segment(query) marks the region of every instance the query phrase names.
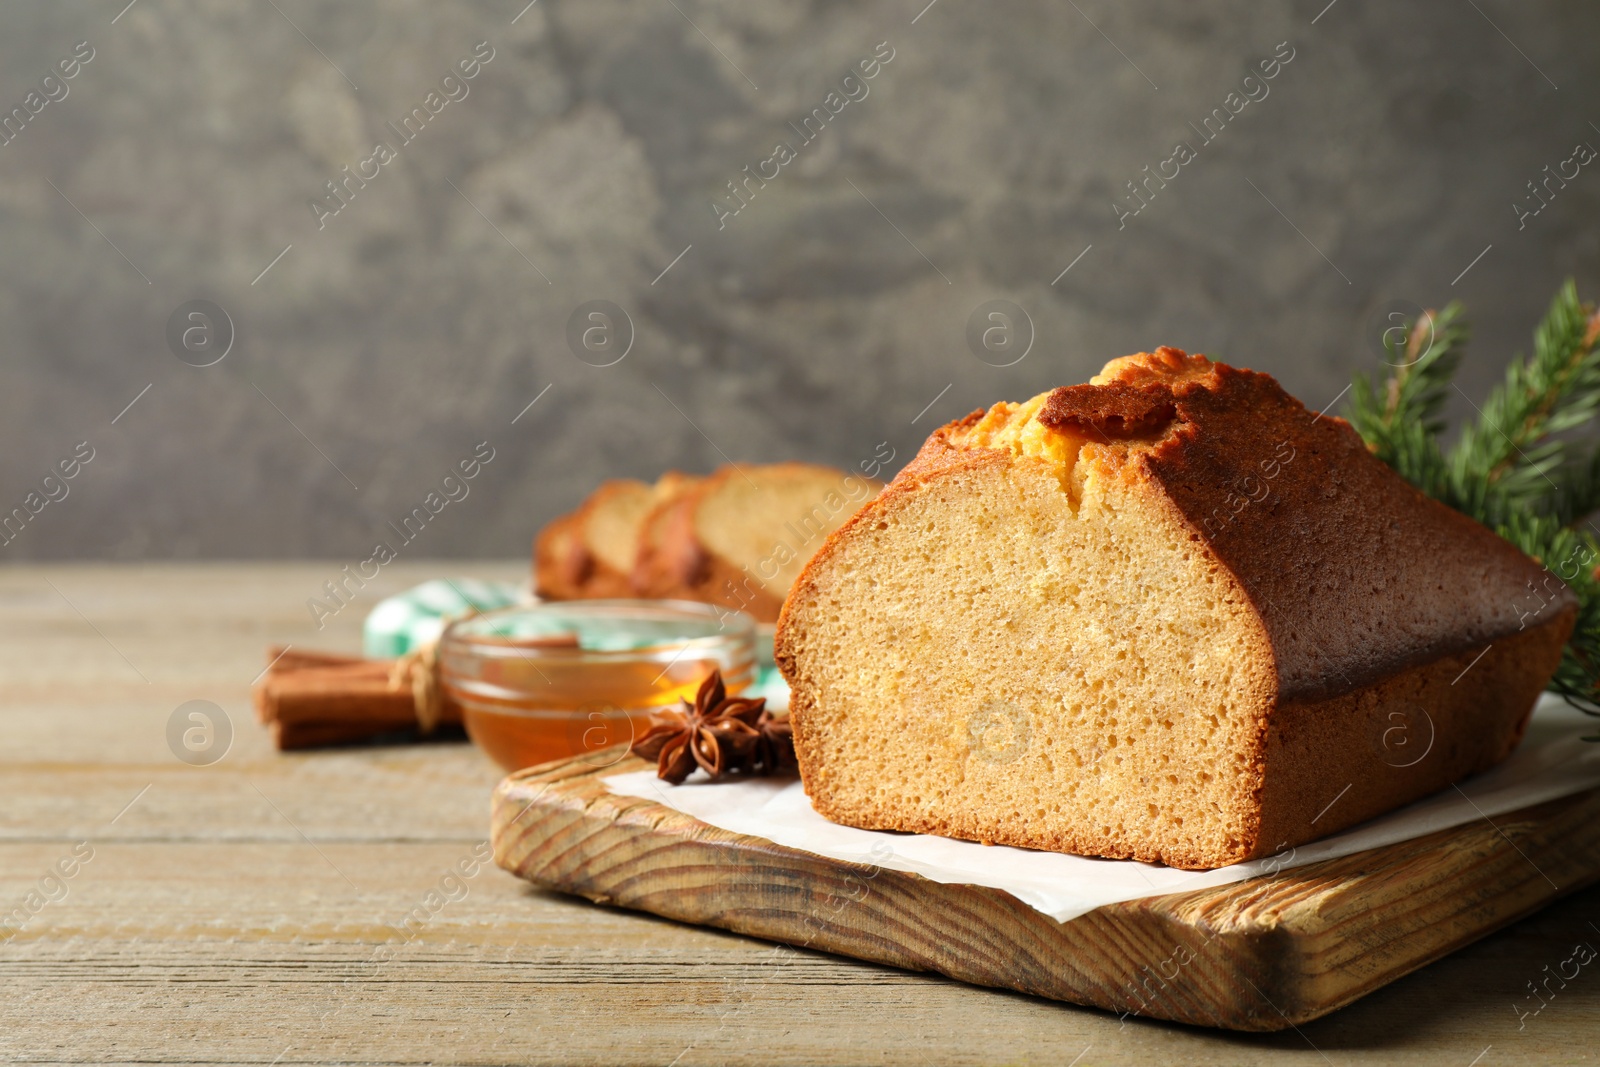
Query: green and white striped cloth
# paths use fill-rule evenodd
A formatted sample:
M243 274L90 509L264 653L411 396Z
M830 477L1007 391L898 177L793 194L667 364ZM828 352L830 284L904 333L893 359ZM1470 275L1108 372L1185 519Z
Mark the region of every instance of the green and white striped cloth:
M509 583L461 579L434 579L379 602L367 616L364 626L364 654L373 658L390 658L402 655L419 646L436 640L443 630L447 617L461 615L469 610L488 611L513 605L527 599L521 589Z

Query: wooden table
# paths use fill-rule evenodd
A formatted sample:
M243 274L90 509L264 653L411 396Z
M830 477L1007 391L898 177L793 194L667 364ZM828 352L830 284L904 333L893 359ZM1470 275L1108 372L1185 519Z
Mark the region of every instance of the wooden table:
M432 575L520 578L523 565L394 563L319 633L305 606L338 564L32 567L0 570L0 996L0 1057L31 1062L476 1063L1079 1063L1405 1062L1450 1065L1571 1062L1600 1057L1600 960L1584 969L1520 1027L1514 1006L1583 940L1600 949L1600 888L1583 892L1325 1019L1275 1036L1225 1034L1116 1016L768 944L545 894L488 865L456 882L445 875L484 841L495 769L465 743L276 754L252 719L247 694L268 642L356 650L361 616L381 596ZM176 759L166 737L174 709L197 698L220 705L235 729L228 754L207 767ZM72 876L49 876L62 860Z

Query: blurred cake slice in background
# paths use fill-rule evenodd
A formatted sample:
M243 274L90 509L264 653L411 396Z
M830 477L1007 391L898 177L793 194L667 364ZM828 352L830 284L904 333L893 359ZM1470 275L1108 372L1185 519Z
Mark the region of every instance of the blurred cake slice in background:
M775 622L787 591L805 563L833 531L882 488L878 481L830 467L798 463L728 466L703 479L670 471L652 486L636 480L608 480L575 511L548 524L535 541L535 589L546 599L631 597L694 600L746 611L762 622Z
M787 592L808 559L832 533L882 488L877 481L829 467L798 463L725 467L661 508L649 519L634 575L634 591L643 597L697 600L743 610L763 622L775 622Z
M631 579L635 566L641 526L655 507L678 496L701 479L669 471L652 485L633 479L618 479L605 482L574 512L550 522L535 541L535 589L539 595L548 599L610 598L633 596Z

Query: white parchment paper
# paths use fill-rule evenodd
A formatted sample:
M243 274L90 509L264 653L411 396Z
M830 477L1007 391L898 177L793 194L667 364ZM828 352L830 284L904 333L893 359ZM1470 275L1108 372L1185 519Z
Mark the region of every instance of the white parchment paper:
M1600 744L1580 739L1600 732L1600 722L1547 695L1541 700L1522 745L1504 764L1398 811L1275 856L1206 872L1193 872L1129 861L1104 860L920 835L866 831L829 822L814 812L799 781L750 780L713 783L694 779L676 787L658 780L653 770L621 774L604 779L611 793L653 800L709 824L818 855L914 873L942 883L982 885L1005 891L1062 923L1109 903L1224 885L1289 868L1348 855L1511 812L1600 785Z

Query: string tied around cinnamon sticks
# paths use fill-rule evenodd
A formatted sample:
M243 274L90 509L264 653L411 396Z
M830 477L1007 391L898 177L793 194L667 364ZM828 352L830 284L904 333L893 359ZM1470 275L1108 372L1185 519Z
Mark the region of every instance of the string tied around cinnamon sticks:
M475 617L480 613L478 608L470 606L461 612L443 617L439 637L422 643L394 660L388 676L390 690L409 689L412 695L418 734L425 737L433 733L443 720L445 711L444 697L438 669L438 648L444 634L454 623Z
M388 676L388 686L391 691L408 690L412 696L415 718L419 735L428 737L439 726L444 714L444 700L438 674L438 641L424 643L392 661Z
M279 749L292 749L353 742L414 727L417 737L431 736L443 725L461 723L460 709L446 697L439 677L438 639L421 643L398 658L374 660L278 647L268 648L269 668L254 691L258 720L271 727ZM441 635L455 622L481 613L472 607L442 619Z
M416 728L417 720L412 688L390 686L395 660L376 660L279 646L267 649L270 666L255 686L253 696L258 721L270 728L275 744L281 751L352 743ZM448 703L440 713L439 723L459 722L459 709Z
M280 751L360 742L387 735L427 736L462 723L462 709L450 696L441 682L438 643L431 641L395 659L370 659L275 646L267 648L268 668L254 688L254 699L258 721L269 727ZM578 638L571 633L528 637L474 636L474 640L534 649L578 649ZM477 611L447 619L447 623L477 614Z

